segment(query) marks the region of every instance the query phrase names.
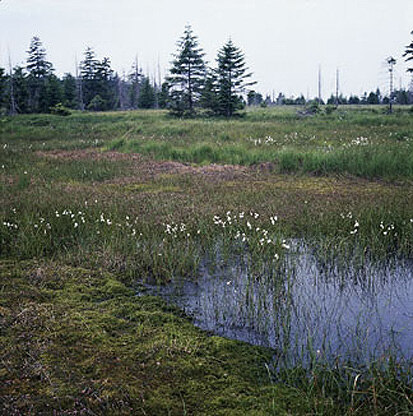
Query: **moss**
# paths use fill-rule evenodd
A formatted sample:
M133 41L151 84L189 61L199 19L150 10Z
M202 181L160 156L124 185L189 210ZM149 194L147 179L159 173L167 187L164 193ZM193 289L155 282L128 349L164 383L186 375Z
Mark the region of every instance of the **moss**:
M165 185L157 183L133 183L131 184L112 184L104 185L104 189L105 188L110 191L120 192L135 193L147 193L151 194L166 193L182 192L182 189L180 187L172 185Z
M295 396L288 390L272 386L266 373L264 363L270 359L270 351L222 338L209 336L195 327L176 309L153 297L138 297L111 274L49 263L2 261L0 265L2 280L2 293L0 315L2 330L0 341L4 366L0 372L3 414L26 413L47 414L53 412L93 412L99 414L145 414L149 415L172 414L235 414L267 415L277 409L276 415L288 412L287 398ZM293 409L300 410L300 400L293 399ZM277 405L272 403L277 396Z

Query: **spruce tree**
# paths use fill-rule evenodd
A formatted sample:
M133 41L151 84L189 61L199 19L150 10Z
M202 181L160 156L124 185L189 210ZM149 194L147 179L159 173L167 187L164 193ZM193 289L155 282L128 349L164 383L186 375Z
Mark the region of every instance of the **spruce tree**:
M96 74L98 62L96 55L93 49L89 47L87 47L84 53L84 58L80 65L80 73L82 89L82 99L85 107L87 108L94 97L99 93L97 89Z
M405 53L402 55L407 58L404 60L407 62L413 60L413 40L407 47L406 45ZM407 69L407 72L409 72L413 73L413 66ZM413 36L413 31L411 33Z
M74 109L78 108L77 91L77 87L76 78L72 75L70 73L66 73L63 77L62 84L63 82L63 105L69 108Z
M142 75L141 71L138 65L137 58L136 61L133 65L131 72L128 77L129 81L129 87L128 92L129 104L130 108L134 109L138 108L138 99L140 91L140 82Z
M28 78L26 73L23 67L18 66L13 69L12 77L11 75L10 80L10 86L9 90L11 90L11 86L13 86L13 97L15 106L18 113L25 113L29 111L29 97Z
M113 105L112 109L116 109L125 110L130 108L128 101L128 89L129 87L124 72L121 77L118 73L115 73L111 80L112 92L112 105Z
M35 78L40 79L44 78L49 75L53 72L52 64L46 60L46 52L39 37L33 37L28 52L27 65L26 67L29 75Z
M117 100L116 101L117 91L117 81L114 75L109 58L105 57L100 61L96 58L96 54L92 48L88 47L84 54L84 59L80 65L80 71L82 86L83 101L86 108L90 108L96 111L101 111L115 108ZM96 96L100 96L91 105L90 105Z
M160 109L164 109L167 108L169 100L169 86L168 82L163 82L161 88L158 92L158 105Z
M140 92L138 100L138 107L141 108L147 109L152 108L154 108L156 99L155 96L155 90L153 86L151 84L149 77L144 77L144 78L141 84Z
M107 103L106 102L99 94L96 94L87 106L87 109L91 111L104 111L106 108Z
M247 102L248 106L258 106L262 104L264 102L262 94L255 92L257 91L252 90L248 92L247 97Z
M0 67L0 114L7 111L7 103L8 77L6 73L5 69Z
M56 75L52 74L45 79L44 87L44 91L41 95L41 100L39 104L39 111L45 113L50 111L50 108L55 106L59 103L62 103L63 98L62 82Z
M204 60L204 54L198 43L198 39L193 33L191 26L186 26L184 34L178 42L178 50L172 63L172 67L170 70L170 76L167 77L167 81L170 87L170 103L172 112L178 115L194 115L195 108L199 101L204 81L206 68Z
M29 101L28 105L31 112L42 112L47 111L48 107L46 85L48 77L52 76L53 69L52 65L46 58L46 52L39 38L37 37L33 37L28 52L27 50L28 55L26 68L28 72L28 76L27 81L28 81Z
M252 75L246 66L244 54L233 43L231 39L218 51L217 63L218 65L216 72L217 76L218 94L218 110L219 114L230 117L243 106L243 100L240 94L245 91L245 88L256 83L247 81Z
M212 70L206 76L205 82L200 101L201 106L206 109L210 111L212 115L219 114L218 86L216 72Z
M117 100L116 99L117 80L115 78L113 69L111 67L111 63L109 57L104 57L103 60L97 63L95 76L97 92L101 97L105 103L104 110L115 109Z
M124 108L126 99L124 91L124 87L128 87L123 80L112 69L109 57L104 57L101 61L97 59L95 52L92 48L88 47L84 53L84 58L80 65L81 96L79 100L85 108L95 111L114 110L120 107Z

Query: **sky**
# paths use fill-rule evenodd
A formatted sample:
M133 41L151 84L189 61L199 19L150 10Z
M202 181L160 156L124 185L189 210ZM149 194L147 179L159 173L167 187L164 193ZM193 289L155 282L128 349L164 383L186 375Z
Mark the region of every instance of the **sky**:
M87 45L94 48L100 58L109 55L114 69L120 73L129 71L137 55L144 72L154 74L159 63L163 76L168 70L177 42L187 24L191 25L210 64L214 65L217 52L229 38L245 53L247 63L258 83L254 88L265 95L282 92L288 96L301 94L312 97L317 95L319 67L321 68L322 96L326 98L335 91L336 70L339 69L339 88L344 95L359 94L379 88L384 92L388 91L389 74L384 60L391 55L396 59L395 76L395 87L408 87L411 78L406 72L407 65L402 56L405 48L413 39L413 0L108 0L0 0L0 66L8 67L9 54L13 64L24 64L31 38L39 36L57 73L74 72L76 59L80 61Z

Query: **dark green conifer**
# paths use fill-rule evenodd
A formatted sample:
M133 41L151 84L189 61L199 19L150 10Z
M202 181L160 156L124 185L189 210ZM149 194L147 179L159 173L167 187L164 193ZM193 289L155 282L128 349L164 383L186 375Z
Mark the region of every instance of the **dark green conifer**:
M163 82L161 88L158 92L158 105L160 109L164 109L167 108L169 101L169 86L168 82Z
M28 103L29 101L28 78L23 67L18 66L13 69L12 75L10 79L10 94L13 90L13 97L10 97L10 100L14 99L15 110L19 113L25 113L29 111Z
M53 70L52 64L46 60L46 52L39 37L35 37L32 38L30 46L28 52L27 64L26 66L29 76L39 79L45 78L46 76L50 75Z
M202 107L208 110L213 114L219 114L219 103L218 94L219 90L218 89L217 78L215 72L211 70L208 74L206 78L200 102Z
M30 112L45 112L49 106L47 94L47 79L53 74L53 68L51 63L46 58L46 52L39 37L33 37L28 52L27 50L28 55L26 68L28 73L27 81L28 91L28 107Z
M235 112L243 107L244 103L240 94L245 92L246 87L253 85L256 82L247 81L252 75L246 66L244 54L233 43L231 39L218 51L217 62L218 66L216 71L218 88L219 114L231 117Z
M5 69L0 67L0 114L7 111L7 105L8 99L7 101L8 81L8 77L6 73Z
M402 55L407 58L404 60L407 62L413 60L413 40L407 47L406 45L405 53ZM407 72L409 72L413 73L413 66L407 69ZM413 36L413 31L411 33Z
M154 108L156 99L155 94L155 90L150 81L149 77L144 77L144 78L141 84L139 97L138 100L138 107L141 108L147 109L152 108Z
M193 33L191 26L186 26L184 34L178 42L178 50L172 63L172 67L170 70L170 76L166 78L170 88L170 102L172 112L178 115L193 115L200 98L205 78L206 67L204 60L204 54L198 43L198 39Z
M77 91L77 87L76 78L72 75L70 73L66 73L63 77L63 105L69 108L74 109L78 108Z
M84 53L84 58L80 65L80 73L82 89L82 97L85 107L87 108L92 100L99 92L97 87L96 72L97 72L98 60L96 59L96 55L93 49L89 47L87 47Z

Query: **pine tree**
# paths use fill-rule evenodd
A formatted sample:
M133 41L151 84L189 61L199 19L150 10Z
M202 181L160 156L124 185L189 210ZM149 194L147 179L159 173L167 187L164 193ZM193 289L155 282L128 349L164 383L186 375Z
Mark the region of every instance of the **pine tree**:
M55 106L63 101L63 97L62 82L56 75L52 74L46 78L43 86L44 92L41 93L40 98L39 107L39 111L45 113L50 111L50 108Z
M144 78L141 84L140 93L138 101L138 107L141 108L147 109L152 108L154 108L156 99L155 98L155 90L153 86L151 84L149 77L144 77Z
M381 103L380 102L380 99L377 93L373 92L370 92L367 98L367 104L372 104L372 105Z
M96 68L98 64L98 60L96 59L96 55L93 49L89 47L87 47L84 53L84 59L80 64L80 74L83 80L90 80L94 79L96 71Z
M206 68L204 60L204 54L198 43L198 39L193 33L191 26L185 28L184 34L178 42L178 50L172 63L172 67L170 70L170 76L166 78L170 88L170 99L172 112L178 115L193 115L200 98L205 76Z
M26 68L28 72L28 80L29 101L28 105L31 112L47 111L48 105L47 101L46 80L53 74L53 68L51 63L46 60L46 52L39 38L37 37L33 37L28 52L27 50L28 55Z
M96 111L102 111L110 109L115 109L119 100L117 100L117 80L111 67L110 58L104 57L102 61L96 60L96 55L93 49L88 47L84 54L84 59L80 65L80 72L82 84L82 89L83 101L86 108L90 108ZM100 96L91 105L90 105L96 96Z
M117 95L117 80L111 67L111 63L109 57L104 57L103 60L97 63L95 76L97 92L105 102L104 110L116 109L119 100L116 99Z
M77 93L77 89L76 78L72 75L70 73L66 73L63 77L62 84L63 82L63 105L69 108L74 109L78 108Z
M404 60L407 62L413 60L413 40L406 48L405 53L402 55L407 58ZM413 73L413 67L409 67L407 70L407 72L409 72ZM413 36L413 31L411 33Z
M96 76L97 67L99 63L97 59L96 60L96 55L93 49L89 47L87 47L84 53L84 60L80 64L80 73L82 89L82 97L84 105L87 108L92 100L99 92L97 87Z
M160 109L164 109L167 108L169 101L169 85L167 82L163 82L161 88L158 92L158 105Z
M88 110L93 111L104 111L106 108L106 101L102 99L102 97L98 94L96 94L90 102L87 107Z
M349 100L348 98L348 103L351 104L360 104L360 98L356 95L350 95Z
M244 92L246 87L253 85L256 82L247 82L247 79L251 77L252 73L247 72L248 68L246 67L244 54L233 43L231 39L219 50L217 60L218 66L216 71L217 75L218 92L219 110L219 114L230 117L243 106L243 100L239 93Z
M130 108L128 100L129 97L128 92L128 88L129 88L126 77L124 72L121 77L116 72L113 78L112 83L115 87L114 101L116 108L123 111Z
M257 91L252 90L248 92L247 97L247 102L248 106L258 106L262 104L264 102L262 94L255 92Z
M25 113L29 111L29 99L28 78L23 67L18 66L13 69L12 77L11 75L10 80L10 90L12 82L13 88L14 103L18 113Z
M6 74L6 70L5 69L0 67L0 114L7 111L7 103L8 77Z
M213 114L219 114L218 86L217 79L216 75L214 71L210 71L207 76L205 82L200 102L202 107L209 110Z
M44 78L51 74L53 70L51 63L46 60L46 52L39 37L33 37L28 51L26 52L28 53L27 66L26 67L29 75L35 78L40 79Z

